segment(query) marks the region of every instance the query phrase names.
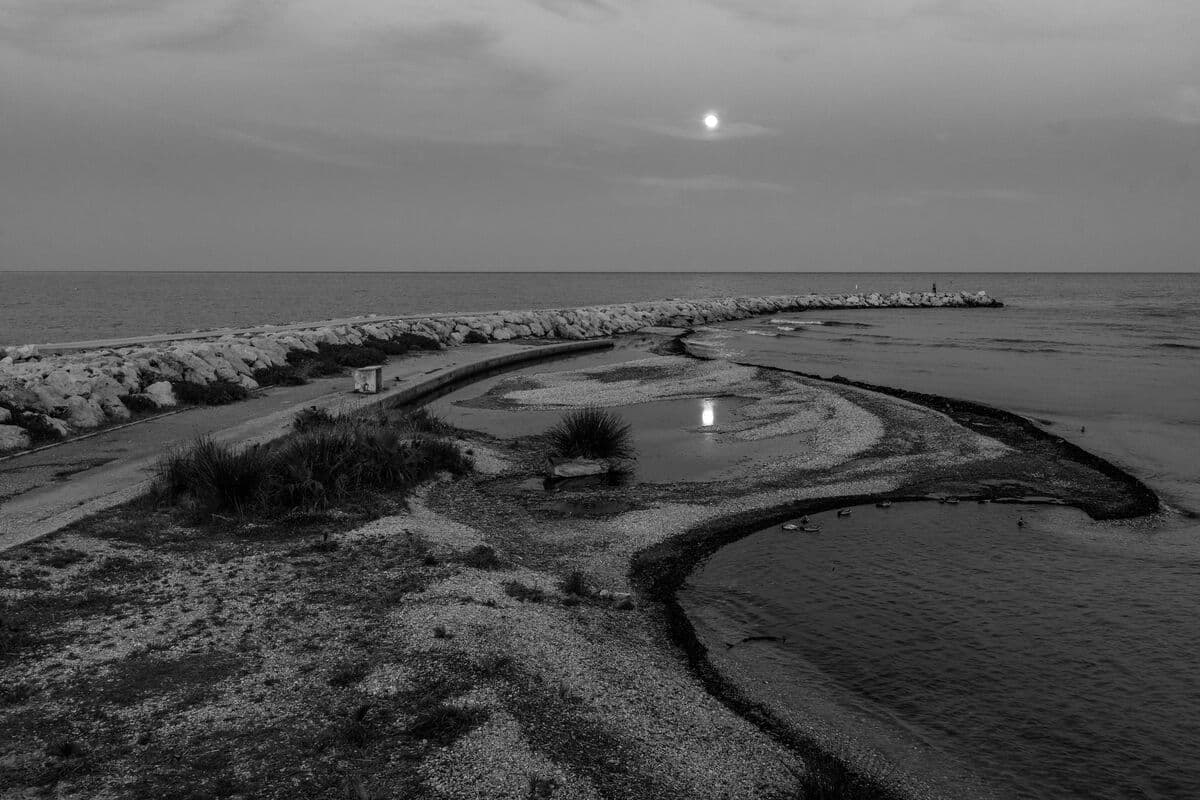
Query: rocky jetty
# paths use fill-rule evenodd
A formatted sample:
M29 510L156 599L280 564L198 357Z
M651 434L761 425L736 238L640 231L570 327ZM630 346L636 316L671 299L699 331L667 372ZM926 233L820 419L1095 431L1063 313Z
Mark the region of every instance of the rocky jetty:
M356 322L297 329L239 334L57 354L51 348L23 345L0 350L0 450L28 448L31 438L61 437L129 418L131 408L168 407L176 404L171 381L187 381L202 384L225 381L255 389L254 371L286 364L289 352L318 350L318 343L359 345L370 340L419 336L446 348L460 343L535 338L579 340L631 333L650 327L685 328L757 316L816 309L972 307L995 307L1003 304L982 293L895 293L886 294L798 295L655 301L566 309L364 319Z

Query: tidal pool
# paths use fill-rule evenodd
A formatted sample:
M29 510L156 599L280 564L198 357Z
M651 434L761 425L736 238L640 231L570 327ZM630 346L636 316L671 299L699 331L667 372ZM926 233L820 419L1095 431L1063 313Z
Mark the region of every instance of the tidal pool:
M1181 526L1149 532L1148 522L1095 524L1073 509L1047 506L951 505L923 502L856 508L848 518L831 512L811 517L820 533L787 532L777 525L721 549L693 575L679 597L716 666L746 691L834 749L870 761L874 752L896 764L910 786L936 797L1071 798L1200 798L1200 667L1195 656L1200 650L1200 544ZM754 636L783 637L784 641L741 641Z

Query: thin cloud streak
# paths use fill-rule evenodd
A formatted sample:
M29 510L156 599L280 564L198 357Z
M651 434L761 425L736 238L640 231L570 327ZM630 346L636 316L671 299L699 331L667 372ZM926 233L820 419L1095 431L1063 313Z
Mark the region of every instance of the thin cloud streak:
M741 179L726 175L714 174L694 177L677 178L654 176L624 176L612 179L616 182L641 188L672 193L699 192L764 192L778 194L790 194L795 191L794 187L774 182Z

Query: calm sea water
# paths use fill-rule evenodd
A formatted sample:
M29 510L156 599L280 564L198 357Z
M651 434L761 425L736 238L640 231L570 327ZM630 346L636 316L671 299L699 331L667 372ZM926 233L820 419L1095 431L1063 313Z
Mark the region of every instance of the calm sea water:
M380 315L571 306L665 298L851 291L859 284L864 290L924 289L936 280L944 290L999 287L1000 276L734 273L346 273L0 272L0 344L58 342L188 331L218 327L300 322L375 313Z
M721 551L695 574L683 598L700 632L782 713L850 752L878 752L902 764L912 782L945 796L1056 798L1200 798L1200 757L1194 754L1200 705L1200 526L1185 514L1200 504L1200 275L596 274L288 274L0 273L0 343L71 340L343 316L578 305L669 297L903 289L986 290L1009 303L999 310L821 312L721 325L703 335L712 348L743 360L977 400L1013 410L1126 467L1156 489L1173 509L1155 520L1103 525L1064 509L1026 509L1031 526L1016 529L1011 508L926 505L860 510L849 521L832 519L818 538L763 531ZM785 633L787 645L726 649L719 642L754 632Z
M986 286L1010 304L997 311L814 313L716 326L701 337L713 350L743 360L983 401L1028 415L1050 430L1125 466L1155 488L1171 507L1160 518L1100 524L1068 509L921 505L860 509L849 519L829 518L821 535L785 534L778 528L753 535L719 552L693 576L683 603L726 670L810 732L849 754L875 753L900 765L911 785L928 787L931 796L1023 798L1200 798L1200 524L1191 516L1200 502L1200 276L1016 276ZM720 643L760 632L786 636L788 643L727 650ZM1032 523L1022 530L1014 524L1020 512Z

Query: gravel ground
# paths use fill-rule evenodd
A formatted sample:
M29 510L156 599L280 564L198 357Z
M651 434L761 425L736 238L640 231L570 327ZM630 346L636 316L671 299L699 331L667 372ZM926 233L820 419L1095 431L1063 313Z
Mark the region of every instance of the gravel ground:
M714 519L746 516L809 499L881 494L969 479L1016 457L1008 447L923 406L853 389L713 362L664 357L576 372L545 373L494 391L516 413L527 404L617 404L725 392L757 400L719 435L742 442L787 436L804 443L805 453L779 462L743 464L718 481L701 484L581 486L550 494L514 490L541 460L528 441L467 437L459 445L474 452L477 474L464 479L442 478L378 519L351 509L314 519L271 525L232 520L206 529L183 526L168 513L134 505L115 510L0 558L0 670L0 798L63 797L458 798L793 798L803 759L711 694L667 633L663 607L637 594L629 582L631 560L646 549L674 541ZM620 501L616 513L564 513L560 503L571 499ZM573 593L563 580L579 572L586 590Z

